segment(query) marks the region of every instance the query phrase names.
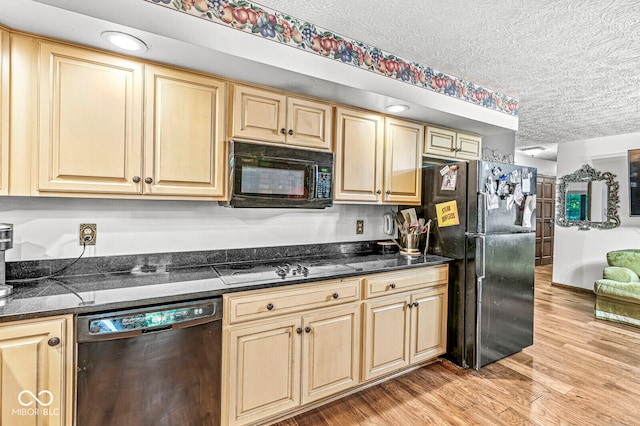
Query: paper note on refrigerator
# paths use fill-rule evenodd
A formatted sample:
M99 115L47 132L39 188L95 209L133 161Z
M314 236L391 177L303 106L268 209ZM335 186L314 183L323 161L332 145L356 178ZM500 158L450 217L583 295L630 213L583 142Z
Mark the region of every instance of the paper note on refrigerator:
M439 203L435 205L437 214L438 226L441 227L451 226L455 225L459 225L459 217L458 213L457 202L454 200L449 202Z
M536 208L536 195L527 195L525 201L524 206L524 210L522 222L522 226L525 227L531 228L535 226L532 222L532 218L533 212Z

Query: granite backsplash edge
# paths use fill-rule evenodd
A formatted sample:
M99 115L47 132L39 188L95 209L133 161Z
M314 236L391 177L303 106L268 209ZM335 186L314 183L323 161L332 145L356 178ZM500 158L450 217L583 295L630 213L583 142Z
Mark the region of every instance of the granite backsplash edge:
M207 251L171 252L126 255L82 257L74 264L63 271L60 276L101 274L117 272L127 272L136 269L173 268L237 262L316 256L324 256L359 253L375 253L378 249L377 240L373 241L344 242L249 248L224 249ZM76 258L48 259L7 262L5 266L6 280L20 280L50 275L72 263Z

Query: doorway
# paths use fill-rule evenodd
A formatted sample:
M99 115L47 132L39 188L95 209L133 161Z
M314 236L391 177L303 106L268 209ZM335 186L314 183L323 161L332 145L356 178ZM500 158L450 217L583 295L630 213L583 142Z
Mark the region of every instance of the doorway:
M553 220L555 216L556 178L553 176L537 175L536 220L536 235L535 266L553 264L554 235L554 225Z

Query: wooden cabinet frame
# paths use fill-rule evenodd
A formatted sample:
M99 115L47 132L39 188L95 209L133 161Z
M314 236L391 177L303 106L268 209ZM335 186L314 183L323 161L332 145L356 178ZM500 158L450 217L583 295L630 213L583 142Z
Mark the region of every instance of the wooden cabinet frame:
M9 96L10 92L9 88L10 78L10 42L9 33L0 29L0 195L8 195L9 176L8 174L9 166Z

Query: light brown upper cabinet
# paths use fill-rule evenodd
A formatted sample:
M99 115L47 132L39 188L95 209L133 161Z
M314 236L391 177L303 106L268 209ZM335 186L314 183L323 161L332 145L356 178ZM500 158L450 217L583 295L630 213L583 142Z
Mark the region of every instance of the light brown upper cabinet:
M481 159L482 153L482 138L476 135L460 132L453 130L427 126L424 150L424 154L442 157L475 160Z
M6 195L8 191L8 155L9 151L8 147L9 139L9 68L9 33L0 30L0 195Z
M393 204L421 204L421 194L422 176L421 172L422 156L421 144L424 138L424 126L422 125L393 118L387 117L385 121L384 166L384 201Z
M134 178L141 175L142 149L142 121L143 65L131 60L65 45L42 43L40 49L40 132L38 186L39 191L108 193L141 193L141 184Z
M237 84L234 89L232 122L229 126L232 138L248 139L263 142L279 143L289 145L327 151L331 151L332 145L332 108L330 104L288 96L280 93Z
M148 194L224 198L224 178L223 139L225 83L199 74L150 65L145 66L139 62L100 52L58 44L42 43L40 49L40 130L38 188L40 192L108 194Z
M224 182L225 178L224 119L225 83L207 76L158 66L146 65L145 114L144 175L144 192L154 194L204 196L212 198L223 198L226 194Z
M421 147L423 139L423 126L418 124L392 118L387 118L373 113L345 108L337 108L336 115L335 200L344 202L402 204L419 204L421 189Z

